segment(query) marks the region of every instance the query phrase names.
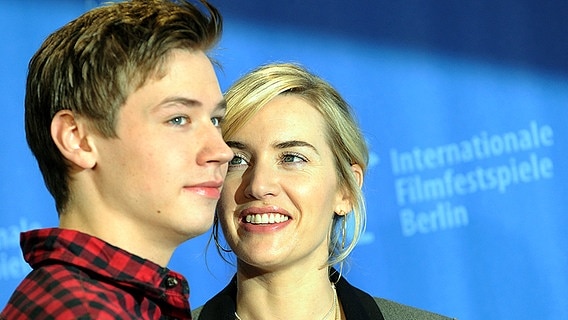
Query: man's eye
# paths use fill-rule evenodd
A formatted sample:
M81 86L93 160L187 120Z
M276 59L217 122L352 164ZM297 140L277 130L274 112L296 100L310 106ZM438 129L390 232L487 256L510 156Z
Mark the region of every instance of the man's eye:
M171 124L177 126L182 126L188 123L189 120L188 119L186 116L177 116L167 121Z
M222 118L220 117L215 117L211 118L211 121L215 127L219 127L221 123Z

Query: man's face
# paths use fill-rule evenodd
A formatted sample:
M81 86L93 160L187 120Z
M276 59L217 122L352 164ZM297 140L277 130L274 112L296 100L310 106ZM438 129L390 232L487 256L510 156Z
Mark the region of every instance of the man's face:
M110 211L125 227L125 232L143 232L144 237L174 245L205 232L212 224L214 210L226 172L228 162L232 157L232 151L222 140L219 123L225 112L222 95L212 65L204 53L200 51L193 52L177 50L172 53L165 69L165 76L158 79L151 79L142 87L129 96L125 104L120 109L116 128L117 138L97 138L95 144L98 156L94 175L103 208Z

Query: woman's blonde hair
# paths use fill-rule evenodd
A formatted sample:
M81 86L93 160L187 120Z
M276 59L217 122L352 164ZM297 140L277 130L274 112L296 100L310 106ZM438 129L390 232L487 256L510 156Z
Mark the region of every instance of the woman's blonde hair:
M286 63L274 63L261 66L241 78L233 84L226 94L227 110L226 115L221 125L224 138L228 140L254 116L257 112L278 95L294 95L299 97L315 108L323 116L326 129L324 134L334 156L337 177L339 182L339 187L347 192L351 200L354 225L353 232L350 237L345 232L349 214L339 213L334 215L329 252L328 265L332 266L343 261L355 247L365 228L366 218L364 197L360 185L353 172L351 165L358 164L361 168L364 176L368 162L368 150L365 140L355 119L351 107L330 84L298 64Z

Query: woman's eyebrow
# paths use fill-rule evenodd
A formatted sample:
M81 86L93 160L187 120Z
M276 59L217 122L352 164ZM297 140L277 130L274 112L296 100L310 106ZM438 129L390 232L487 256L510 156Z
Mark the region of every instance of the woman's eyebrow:
M296 147L307 147L311 149L319 155L319 153L315 147L311 144L307 142L299 140L292 140L288 141L278 142L272 144L275 149L284 149ZM229 140L225 142L229 147L240 150L245 150L249 147L244 143L237 141Z
M231 140L227 140L226 143L229 147L241 150L243 150L247 149L247 145L241 142Z
M310 148L315 152L319 155L319 153L315 147L311 144L305 141L297 140L289 140L291 141L287 141L276 143L275 142L274 147L278 149L282 149L294 147L306 147Z

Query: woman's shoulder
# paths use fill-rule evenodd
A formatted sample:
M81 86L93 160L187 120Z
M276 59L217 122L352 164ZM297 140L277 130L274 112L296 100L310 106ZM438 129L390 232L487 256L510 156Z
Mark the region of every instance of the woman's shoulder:
M386 320L395 319L418 320L447 320L454 319L456 318L451 318L438 314L410 306L406 305L393 301L377 297L373 297L385 319Z
M204 306L200 306L200 307L191 310L192 318L193 319L199 319L200 314L203 307Z
M454 319L456 318L451 318L427 311L413 307L382 298L374 297L374 299L382 314L385 320L396 320L400 319L409 320L447 320ZM200 314L202 310L203 306L201 306L191 311L193 319L199 319Z

